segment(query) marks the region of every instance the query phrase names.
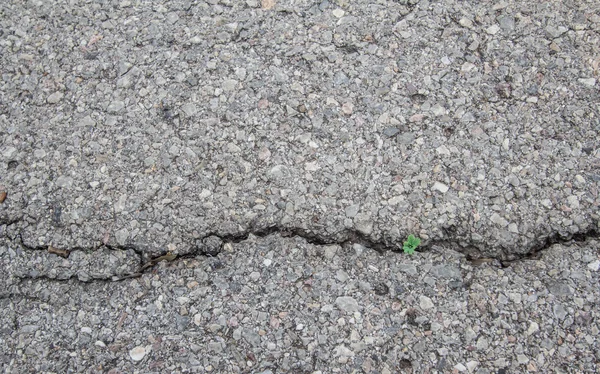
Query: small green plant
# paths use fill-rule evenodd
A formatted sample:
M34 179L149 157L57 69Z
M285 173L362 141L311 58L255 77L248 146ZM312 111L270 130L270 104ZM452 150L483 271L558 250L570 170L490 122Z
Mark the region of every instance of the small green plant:
M403 249L405 253L409 254L413 254L414 253L416 248L420 245L421 241L420 238L414 236L415 235L409 235L406 241L404 241L403 245Z

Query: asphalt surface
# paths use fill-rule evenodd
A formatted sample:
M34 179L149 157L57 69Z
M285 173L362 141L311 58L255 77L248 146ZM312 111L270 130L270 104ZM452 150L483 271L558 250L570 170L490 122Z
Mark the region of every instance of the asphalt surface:
M7 314L1 336L5 372L157 371L230 372L376 372L521 371L595 372L598 359L597 289L600 167L600 5L594 1L547 2L311 1L214 1L3 2L0 7L0 262L4 270L2 302ZM147 311L133 291L140 284L162 301L178 286L177 327L163 327L163 337L209 324L243 329L230 338L222 328L190 332L199 348L184 360L152 347L152 317L114 330L115 310ZM523 307L505 307L518 318L504 321L511 340L491 334L474 350L468 337L457 338L468 324L480 323L486 335L499 321L496 292L506 271L529 282L517 282L507 299ZM290 312L281 299L298 309L315 303L311 321L294 322L298 343L289 344L272 324L267 332L259 314L285 320ZM73 312L92 301L97 322L87 322L49 346L44 334L63 331L76 316L57 321L50 311L61 305ZM363 322L346 332L334 310L363 314L371 303L384 314L378 341ZM263 283L269 304L236 311L242 281ZM263 273L272 263L285 264L285 253L311 269L286 283ZM274 284L295 284L330 276L337 282L314 282L313 294L279 295ZM428 275L440 252L457 266L437 278ZM354 344L361 341L379 353L392 340L399 351L374 359ZM312 254L332 250L344 254L321 270ZM413 257L403 253L403 244L410 234L422 239ZM231 342L244 341L252 355L241 361L231 349ZM364 252L373 257L372 267L393 269L379 274L355 262ZM441 295L449 288L458 292L452 300L464 310L447 309ZM398 297L396 282L426 282L411 286L410 298ZM272 253L260 262L236 261L236 250L252 259L253 253ZM227 296L234 299L224 307L192 305ZM411 350L418 329L433 345ZM460 315L479 307L489 311L467 322ZM215 273L194 281L195 268L213 267ZM433 317L456 322L437 330L430 330ZM511 352L499 363L492 341ZM575 320L550 333L553 323L569 315ZM39 321L25 323L31 306L38 308ZM162 366L151 367L151 352L161 352ZM305 265L292 250L300 243L307 256ZM552 296L542 304L530 298L532 292ZM532 323L541 328L540 342L533 339ZM413 309L424 313L422 323L414 323ZM554 341L543 346L544 352L532 349L546 338ZM103 353L90 359L88 343ZM556 282L572 288L565 293L552 287ZM406 273L397 268L398 262L417 270ZM156 309L157 321L173 317ZM316 347L336 358L314 354ZM200 359L208 352L220 360ZM52 359L56 347L67 350ZM101 305L112 293L112 306ZM398 331L412 334L405 342ZM202 313L210 309L217 320ZM304 354L293 350L304 344Z

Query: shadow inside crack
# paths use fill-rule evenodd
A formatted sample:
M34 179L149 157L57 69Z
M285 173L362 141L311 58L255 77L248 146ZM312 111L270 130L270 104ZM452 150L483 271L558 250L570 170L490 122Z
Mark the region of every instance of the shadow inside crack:
M164 251L158 256L150 257L144 252L133 245L123 246L113 246L101 244L91 248L58 248L51 246L41 246L35 247L26 245L20 235L12 240L5 240L10 261L9 274L19 279L42 279L58 281L66 281L74 279L81 282L102 281L118 281L142 276L160 262L171 262L199 256L216 257L223 250L224 246L244 242L252 236L262 238L277 234L283 238L300 238L313 245L320 246L337 245L349 250L356 245L382 252L402 252L402 243L390 238L375 240L369 236L357 231L347 230L328 236L305 229L274 226L260 227L234 234L222 234L211 232L187 245L181 252ZM566 244L574 241L579 242L598 237L596 229L587 232L569 235L554 233L538 240L537 244L525 253L502 253L497 257L489 257L482 255L481 249L472 245L467 246L455 239L428 241L418 248L417 252L429 251L437 246L453 250L464 255L472 264L495 263L505 267L519 261L539 258L543 251L555 244Z

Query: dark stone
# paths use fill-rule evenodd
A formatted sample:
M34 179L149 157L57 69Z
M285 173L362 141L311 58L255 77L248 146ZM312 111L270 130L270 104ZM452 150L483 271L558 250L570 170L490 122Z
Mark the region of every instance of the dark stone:
M196 247L200 253L209 256L214 256L218 255L221 251L223 245L223 241L219 237L212 235L196 241Z
M389 292L389 288L386 284L382 283L377 283L379 284L374 285L373 289L376 295L383 296L388 294Z
M399 369L412 369L412 365L411 361L410 361L406 359L401 359L398 365Z

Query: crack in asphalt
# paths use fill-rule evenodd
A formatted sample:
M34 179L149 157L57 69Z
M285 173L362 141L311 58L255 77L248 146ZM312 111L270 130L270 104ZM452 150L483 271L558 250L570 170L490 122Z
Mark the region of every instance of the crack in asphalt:
M358 231L348 230L336 234L337 239L302 228L285 228L275 225L261 228L255 228L234 234L224 234L216 232L210 232L195 241L202 240L212 237L217 237L221 242L220 247L217 252L203 250L197 245L192 246L193 250L185 253L177 254L169 252L163 252L160 256L150 257L134 245L117 245L99 244L90 248L80 247L64 248L59 251L65 251L67 257L72 251L83 251L89 253L105 248L111 251L133 251L138 258L138 267L133 271L128 273L97 277L91 276L89 280L80 280L77 273L63 278L53 278L47 275L25 276L17 276L21 281L32 280L45 280L59 282L68 282L72 280L85 283L96 282L112 282L139 277L153 269L159 262L166 261L171 262L199 256L214 257L220 252L226 243L240 243L249 239L251 235L262 238L272 235L278 235L289 238L298 237L303 239L308 243L319 246L338 245L348 248L355 244L373 249L380 253L389 251L402 252L402 243L397 240L386 238L379 240L374 240L368 236ZM516 262L527 260L539 259L543 252L555 244L566 244L574 242L581 242L599 237L599 233L595 228L588 231L572 235L562 235L556 232L546 236L544 240L539 240L537 245L533 246L527 253L501 257L484 257L475 245L464 246L457 239L434 240L428 241L418 248L418 252L425 252L431 250L435 247L445 247L465 255L465 259L474 265L478 265L485 262L494 262L503 267L507 267ZM31 246L26 244L20 233L13 238L9 238L28 251L39 251L57 254L49 250L48 246Z

